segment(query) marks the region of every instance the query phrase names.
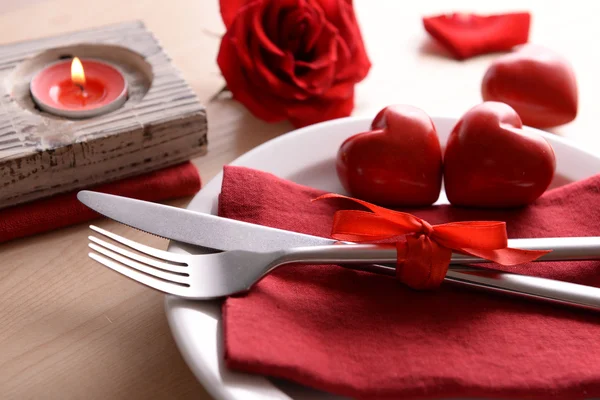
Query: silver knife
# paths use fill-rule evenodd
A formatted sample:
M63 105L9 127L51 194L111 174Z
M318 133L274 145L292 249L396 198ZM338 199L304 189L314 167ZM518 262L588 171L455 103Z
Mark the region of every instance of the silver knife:
M109 218L137 229L176 241L219 250L273 251L293 247L335 244L335 240L298 233L230 219L170 206L91 191L80 191L77 196L80 202L97 212ZM453 265L444 280L473 287L524 297L537 299L584 308L600 310L600 288L541 278L477 268L459 266ZM600 237L509 239L509 247L535 250L552 249L552 259L566 260L600 259ZM379 273L384 268L390 276L395 273L394 267L376 266Z

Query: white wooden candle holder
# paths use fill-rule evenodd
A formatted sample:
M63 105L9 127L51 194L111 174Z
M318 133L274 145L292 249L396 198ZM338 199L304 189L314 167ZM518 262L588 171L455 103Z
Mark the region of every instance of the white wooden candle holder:
M205 109L152 35L141 22L132 22L31 41L0 46L0 208L6 207L73 190L136 175L179 163L207 152L207 125ZM59 60L74 56L100 59L115 65L126 77L128 88L128 99L122 107L110 113L87 119L69 119L49 114L36 108L29 90L30 79L41 69Z

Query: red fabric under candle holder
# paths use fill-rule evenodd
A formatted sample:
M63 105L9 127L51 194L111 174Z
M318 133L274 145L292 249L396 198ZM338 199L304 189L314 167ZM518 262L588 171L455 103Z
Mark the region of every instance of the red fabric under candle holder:
M71 192L0 210L0 243L14 239L28 236L88 221L100 216L78 201L76 197L78 191ZM137 176L89 188L91 190L149 201L159 201L192 195L200 190L201 182L197 169L192 163L188 162L160 170Z
M527 12L520 12L485 16L466 13L457 13L423 17L423 24L426 31L452 54L456 58L460 60L466 59L477 55L502 51L509 51L514 47L528 42L531 15Z
M231 369L289 379L309 386L347 396L370 399L463 397L524 398L587 398L600 396L600 314L474 290L445 283L436 291L413 291L393 278L331 266L284 266L264 279L247 295L228 298L223 306L226 365ZM286 181L265 173L239 167L226 167L219 204L219 215L288 230L329 237L334 215L341 203L313 202L322 192ZM513 210L480 210L443 206L408 211L434 224L455 221L482 220L507 221L508 237L600 236L600 179L599 175L548 192L530 207ZM575 262L539 262L510 267L494 266L500 269L600 287L600 261L579 261Z

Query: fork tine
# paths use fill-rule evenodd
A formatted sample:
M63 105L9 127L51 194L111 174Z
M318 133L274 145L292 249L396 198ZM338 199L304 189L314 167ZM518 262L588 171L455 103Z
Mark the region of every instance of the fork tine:
M162 292L188 298L189 291L189 287L183 287L174 283L169 283L153 277L144 274L138 271L131 269L105 257L95 253L88 253L89 257L111 269L127 277L152 288Z
M127 250L97 238L93 236L88 236L89 240L97 244L114 252L135 260L152 266L161 269L171 272L178 273L189 273L189 269L187 267L177 266L159 261L151 258L142 256L138 254Z
M187 259L186 255L169 252L160 250L138 243L93 225L89 225L91 229L98 233L124 245L138 251L163 260L185 264Z
M189 277L174 274L162 271L142 264L128 258L122 256L112 251L97 245L93 243L89 243L89 247L111 259L119 261L119 262L144 273L164 280L189 285Z

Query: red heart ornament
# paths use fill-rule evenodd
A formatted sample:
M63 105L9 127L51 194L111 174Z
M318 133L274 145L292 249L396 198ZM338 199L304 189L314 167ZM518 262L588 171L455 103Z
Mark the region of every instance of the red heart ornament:
M553 178L556 165L554 151L548 142L540 135L534 132L523 130L523 124L516 111L506 104L495 102L484 102L468 111L458 122L449 136L444 156L444 183L447 196L452 205L483 207L512 207L521 206L531 203L544 193Z
M423 111L415 107L404 105L393 105L381 110L373 121L371 131L356 134L343 142L338 151L336 165L338 176L344 188L354 197L383 206L419 206L430 205L436 201L439 196L442 178L442 155L441 148L435 127L429 116Z
M569 122L576 118L578 107L578 91L574 71L567 60L551 50L535 45L527 45L517 51L501 57L494 61L488 69L482 81L482 96L484 101L497 101L506 103L516 110L525 125L543 128L561 125Z

